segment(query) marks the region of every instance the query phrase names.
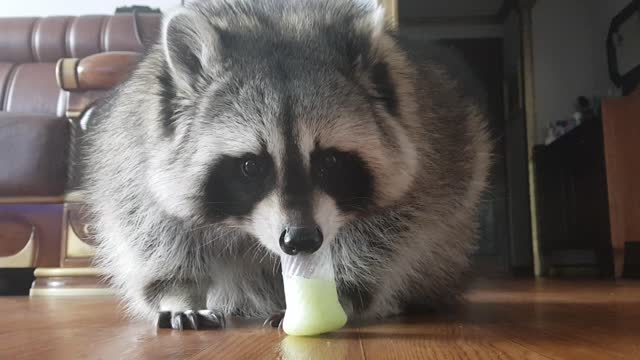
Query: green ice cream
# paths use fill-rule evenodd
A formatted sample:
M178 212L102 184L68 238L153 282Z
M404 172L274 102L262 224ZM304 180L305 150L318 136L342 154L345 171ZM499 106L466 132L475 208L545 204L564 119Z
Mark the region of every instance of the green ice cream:
M288 335L305 336L311 336L333 331L341 328L347 323L347 317L338 299L337 290L334 280L306 278L297 276L284 276L284 284L287 307L283 323L283 329Z

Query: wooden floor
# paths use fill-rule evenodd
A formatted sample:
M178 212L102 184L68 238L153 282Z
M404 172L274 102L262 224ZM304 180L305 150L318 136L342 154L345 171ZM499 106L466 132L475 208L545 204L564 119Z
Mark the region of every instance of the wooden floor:
M115 301L107 298L39 298L13 297L0 298L0 359L292 359L581 359L640 359L640 282L534 281L481 282L468 295L469 304L452 314L406 319L395 319L379 324L344 329L334 335L317 338L303 338L287 337L276 329L262 328L258 322L232 320L226 330L181 333L169 330L157 330L148 324L128 321L122 317Z

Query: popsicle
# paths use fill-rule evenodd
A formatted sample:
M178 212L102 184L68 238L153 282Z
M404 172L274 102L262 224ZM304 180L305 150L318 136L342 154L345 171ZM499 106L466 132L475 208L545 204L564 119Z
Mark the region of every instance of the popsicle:
M337 330L343 327L347 321L347 317L339 301L336 286L330 249L328 244L324 244L319 250L312 254L299 254L294 256L284 255L281 258L286 304L286 312L283 321L283 329L288 335L303 336L313 336Z

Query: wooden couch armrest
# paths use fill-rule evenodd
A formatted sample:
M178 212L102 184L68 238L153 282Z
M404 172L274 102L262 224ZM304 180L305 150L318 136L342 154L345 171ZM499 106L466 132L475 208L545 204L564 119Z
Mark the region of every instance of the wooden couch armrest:
M72 58L64 58L59 60L56 67L56 77L59 87L66 92L65 115L72 123L80 119L95 102L106 95L113 88L126 80L142 57L141 53L136 52L116 51L95 54L82 59Z
M58 85L64 90L71 92L77 92L97 90L109 90L123 81L127 78L140 60L143 54L133 52L117 51L119 52L108 52L95 54L82 59L72 58L64 58L59 60L56 67L56 74Z

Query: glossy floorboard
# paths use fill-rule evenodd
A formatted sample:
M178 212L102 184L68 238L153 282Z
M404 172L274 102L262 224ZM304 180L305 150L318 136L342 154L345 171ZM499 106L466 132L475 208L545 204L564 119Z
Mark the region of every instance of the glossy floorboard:
M410 318L392 319L383 323L347 328L333 335L319 338L295 338L286 336L275 329L262 328L258 322L233 319L225 331L181 332L157 330L145 323L127 321L122 317L117 303L111 298L38 298L12 297L0 298L0 359L332 359L608 359L640 359L640 282L544 281L520 280L522 281L479 282L468 295L468 304L453 313Z

